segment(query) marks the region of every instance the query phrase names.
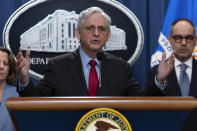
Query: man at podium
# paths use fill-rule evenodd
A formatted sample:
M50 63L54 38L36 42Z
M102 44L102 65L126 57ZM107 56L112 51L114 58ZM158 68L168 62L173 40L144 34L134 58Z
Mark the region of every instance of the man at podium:
M111 23L111 18L101 9L97 7L90 7L80 13L79 17L76 31L76 35L80 42L80 47L76 51L58 56L50 60L43 79L35 86L29 78L29 73L28 73L30 65L29 61L30 57L30 51L26 51L26 55L24 57L20 48L17 56L17 64L19 72L19 76L20 80L18 89L21 96L130 96L159 95L163 95L163 91L166 86L166 78L168 74L172 71L173 67L174 60L173 53L171 56L166 62L164 53L163 58L158 70L158 72L154 79L151 83L151 85L144 90L141 90L138 83L135 80L131 72L130 64L120 58L106 52L102 51L102 48L111 35L110 27Z

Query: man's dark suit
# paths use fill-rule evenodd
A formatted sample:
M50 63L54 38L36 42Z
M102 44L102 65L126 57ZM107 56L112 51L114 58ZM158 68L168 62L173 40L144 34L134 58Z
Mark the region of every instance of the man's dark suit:
M31 81L30 81L28 86L19 94L22 96L88 96L89 94L88 89L86 85L85 79L82 67L82 64L79 53L79 49L74 52L65 54L51 59L49 63L45 73L45 77L40 81L36 87L34 87ZM101 63L101 88L98 87L97 96L123 96L154 95L161 95L160 91L156 86L153 81L150 88L148 88L144 91L141 91L138 84L134 79L131 72L129 64L125 61L118 57L116 57L108 53L104 52L104 56Z
M169 75L167 79L168 81L168 85L165 91L165 95L168 96L182 96L178 81L176 75L175 69L173 69L173 70ZM192 96L197 97L197 62L194 58L193 60L192 75L191 79L190 90L190 91L189 95ZM151 81L155 77L158 66L153 67L149 72L148 77L149 78L148 81Z

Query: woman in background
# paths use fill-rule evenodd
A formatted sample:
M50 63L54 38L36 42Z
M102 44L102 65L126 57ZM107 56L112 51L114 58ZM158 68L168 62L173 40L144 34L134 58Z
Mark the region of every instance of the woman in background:
M5 103L7 98L12 97L18 97L18 93L16 91L16 87L14 86L10 86L13 85L16 81L16 63L14 59L13 55L8 49L4 47L0 47L0 131L14 131L14 128L11 119L7 110L6 105Z

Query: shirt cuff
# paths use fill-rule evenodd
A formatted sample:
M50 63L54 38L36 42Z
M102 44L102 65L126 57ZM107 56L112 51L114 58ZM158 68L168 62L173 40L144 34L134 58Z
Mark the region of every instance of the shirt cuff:
M19 91L25 90L24 89L29 83L29 78L28 81L26 83L22 84L20 81L19 79Z
M155 83L156 85L162 93L165 93L165 90L168 85L168 81L166 81L163 83L162 84L158 82L157 78L156 77L155 75Z

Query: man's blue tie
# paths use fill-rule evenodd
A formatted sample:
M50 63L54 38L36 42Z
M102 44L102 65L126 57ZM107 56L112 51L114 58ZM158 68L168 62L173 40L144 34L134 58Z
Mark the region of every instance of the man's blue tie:
M186 72L187 66L186 64L182 64L180 65L181 67L180 75L179 84L181 89L182 95L183 96L189 96L190 84L189 78Z

